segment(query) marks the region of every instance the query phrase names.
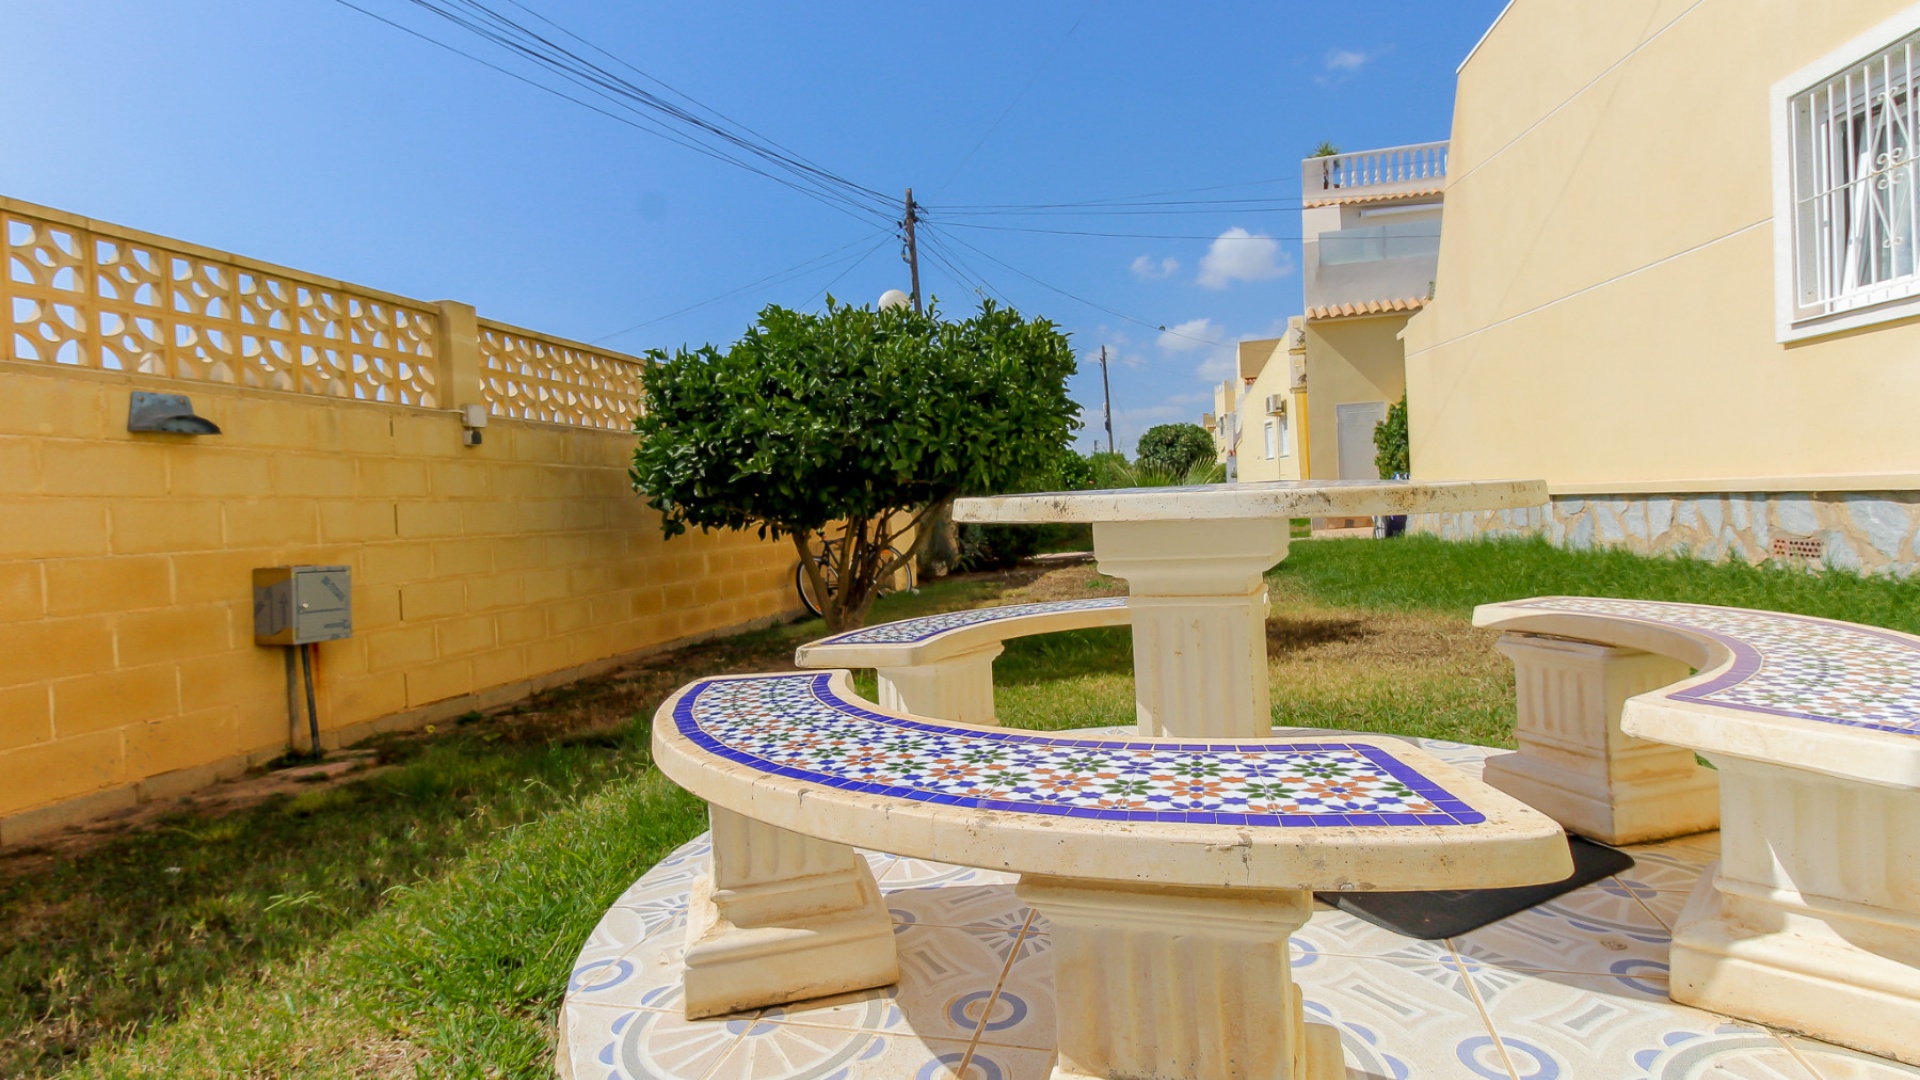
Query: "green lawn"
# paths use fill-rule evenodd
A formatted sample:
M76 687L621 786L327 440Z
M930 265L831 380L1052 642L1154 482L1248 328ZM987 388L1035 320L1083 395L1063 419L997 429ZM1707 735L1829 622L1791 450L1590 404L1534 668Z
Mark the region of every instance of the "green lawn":
M84 850L0 857L0 1076L549 1077L552 1022L573 956L602 911L646 867L703 828L701 806L651 770L646 752L650 714L672 689L703 674L784 667L794 645L824 632L815 620L684 649L635 671L541 696L512 712L378 743L387 770L349 785L284 796L219 817L190 811ZM1466 624L1473 604L1542 593L1581 593L1729 603L1836 617L1920 632L1920 584L1559 550L1537 543L1460 544L1413 538L1394 541L1301 541L1270 579L1276 602L1269 633L1276 722L1512 744L1511 674L1486 633ZM1047 729L1131 722L1130 648L1125 630L1096 630L1012 642L997 665L998 709L1006 724ZM984 603L1115 593L1117 586L1082 567L1029 582L1017 576L944 581L877 605L875 620Z

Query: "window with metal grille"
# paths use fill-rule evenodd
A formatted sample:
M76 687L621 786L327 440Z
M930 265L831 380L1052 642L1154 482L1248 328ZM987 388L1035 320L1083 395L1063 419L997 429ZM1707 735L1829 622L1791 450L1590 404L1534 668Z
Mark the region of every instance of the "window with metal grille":
M1920 218L1920 185L1915 180L1916 133L1920 130L1920 98L1916 98L1916 73L1920 71L1920 34L1914 34L1790 97L1787 105L1793 240L1793 320L1816 319L1920 294L1920 264L1916 263L1915 219Z

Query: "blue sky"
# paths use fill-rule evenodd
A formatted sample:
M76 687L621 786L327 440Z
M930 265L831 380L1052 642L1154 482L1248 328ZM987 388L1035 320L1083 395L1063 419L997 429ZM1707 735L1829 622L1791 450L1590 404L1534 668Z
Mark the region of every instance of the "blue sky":
M1269 334L1299 309L1299 159L1325 139L1351 150L1447 137L1455 68L1498 12L1502 0L1178 5L1118 2L906 4L690 4L520 0L528 8L691 97L860 185L891 195L913 185L935 240L967 283L923 253L923 287L952 314L972 307L978 283L1067 329L1084 356L1109 345L1117 432L1123 450L1151 423L1198 418L1230 351L1208 343ZM821 290L861 304L906 283L907 271L885 229L562 100L328 0L0 0L8 62L0 67L0 193L418 298L465 300L493 318L629 352L735 339L763 303L819 306ZM1166 192L1166 200L1250 200L1098 215L967 214L967 206L1070 202ZM401 0L352 0L361 7L512 68L515 61ZM1083 447L1099 433L1099 367L1084 362L1073 393L1087 408ZM799 265L797 273L682 311ZM1152 234L1086 237L1019 229Z

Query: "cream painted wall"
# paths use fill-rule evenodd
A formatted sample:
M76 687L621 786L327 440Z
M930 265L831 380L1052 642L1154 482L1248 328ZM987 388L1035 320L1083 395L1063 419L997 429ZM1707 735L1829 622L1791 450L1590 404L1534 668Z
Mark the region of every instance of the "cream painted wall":
M1301 478L1299 453L1291 438L1282 448L1282 456L1268 458L1266 451L1265 424L1275 418L1267 413L1265 403L1268 395L1280 395L1287 400L1290 423L1298 424L1298 402L1292 390L1292 368L1285 337L1244 342L1239 345L1238 372L1242 379L1253 379L1240 397L1241 415L1236 454L1237 478L1243 481L1293 480Z
M1920 429L1912 421L1920 390L1920 319L1784 345L1775 342L1771 86L1909 5L1907 0L1607 0L1517 0L1460 73L1436 298L1407 328L1406 347L1413 466L1418 478L1544 477L1556 490L1884 490L1920 486ZM1316 424L1324 399L1313 378Z
M1306 322L1308 407L1312 471L1315 478L1337 478L1339 474L1337 407L1342 404L1379 401L1392 405L1407 389L1401 342L1397 336L1409 319L1404 313L1384 316Z

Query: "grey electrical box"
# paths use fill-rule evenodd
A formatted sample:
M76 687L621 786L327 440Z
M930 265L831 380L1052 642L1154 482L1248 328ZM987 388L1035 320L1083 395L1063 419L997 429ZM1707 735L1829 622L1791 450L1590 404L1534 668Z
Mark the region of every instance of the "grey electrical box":
M255 634L256 645L299 645L350 638L352 631L350 567L302 565L258 568L253 571Z

